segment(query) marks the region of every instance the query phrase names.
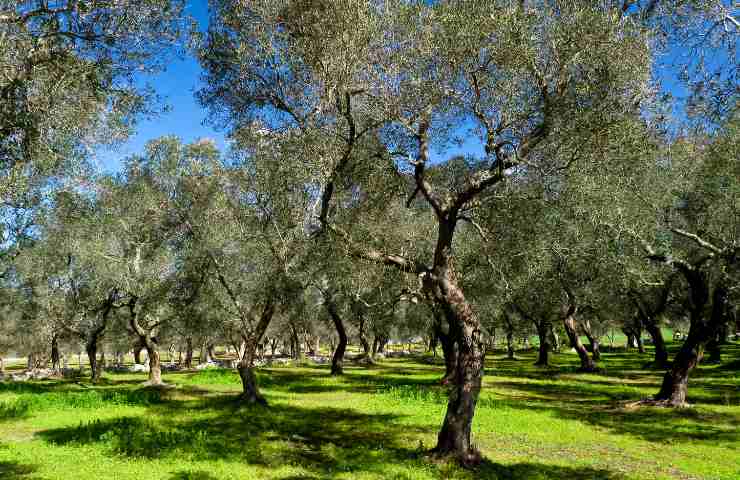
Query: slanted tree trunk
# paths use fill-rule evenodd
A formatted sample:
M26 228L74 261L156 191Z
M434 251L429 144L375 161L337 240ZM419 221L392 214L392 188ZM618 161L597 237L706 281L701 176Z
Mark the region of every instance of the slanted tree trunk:
M2 377L3 376L5 372L4 361L2 357L0 357L0 377Z
M592 357L594 361L600 361L600 346L598 337L593 334L590 322L588 319L584 319L581 323L582 328L584 333L588 340L591 348Z
M654 362L655 366L664 367L668 365L668 353L665 342L663 338L661 330L656 321L644 318L643 317L643 322L648 333L651 337L654 347Z
M374 363L374 357L373 353L372 348L367 337L366 326L366 321L365 316L361 311L359 314L359 340L363 348L365 362L366 361L369 363Z
M579 371L584 372L592 372L596 370L595 364L589 355L587 350L581 341L576 329L576 324L575 315L578 309L570 306L563 321L565 330L569 338L571 347L574 348L579 356L581 364Z
M597 369L592 359L589 357L588 352L582 343L578 334L576 326L577 325L575 317L578 310L578 306L576 302L576 297L569 285L565 280L561 273L559 277L560 282L567 295L568 303L563 320L563 325L570 342L571 347L574 348L579 356L581 365L578 371L585 372L592 372Z
M454 376L451 380L446 414L434 450L437 455L457 457L463 464L477 463L480 459L480 454L473 447L471 440L471 432L476 403L481 389L484 365L484 353L481 324L477 316L457 284L447 256L449 250L444 246L436 252L444 257L435 262L438 266L432 273L425 275L425 288L432 291L438 308L443 312L449 326L452 339L457 346L457 359Z
M646 330L651 337L654 348L654 365L660 367L664 367L668 365L668 352L660 329L659 318L667 308L670 290L675 275L672 275L667 278L665 283L662 287L657 298L657 302L652 305L636 292L631 292L632 299L637 309L638 321Z
M706 360L710 363L717 364L721 363L721 346L726 343L727 333L728 319L724 318L721 323L717 328L717 332L710 340L707 345L707 350L709 353L709 358Z
M555 352L559 352L561 348L560 339L555 329L555 325L551 325L551 329L550 332L553 349Z
M445 362L445 373L440 382L443 386L454 382L457 369L458 356L456 343L451 332L445 332L444 328L442 324L443 318L441 313L435 308L434 334L441 345Z
M161 363L156 336L159 326L159 321L152 322L147 320L143 325L139 320L136 310L136 305L139 299L135 296L128 302L129 314L129 325L131 329L138 337L139 343L143 344L147 353L149 362L149 367L148 380L144 385L155 386L162 386L163 384L161 373Z
M709 289L705 272L693 269L683 271L689 283L691 307L689 332L681 348L674 359L671 367L664 376L660 390L654 399L670 406L681 407L686 405L689 375L701 359L704 347L715 336L724 319L728 301L728 292L726 286L722 284L715 287L712 296L712 308L708 319L705 319L705 307L709 300Z
M141 353L144 349L144 345L137 341L133 348L133 351L134 363L139 365L143 364L141 357Z
M325 295L325 305L337 331L338 338L338 342L332 358L331 375L343 375L343 363L348 340L343 321L337 310L336 306L332 298L330 298L330 292Z
M646 353L643 340L642 338L641 331L636 335L635 339L637 343L638 353L642 354Z
M254 364L257 349L274 315L275 309L274 299L270 296L267 300L257 323L252 330L243 333L243 337L245 344L244 352L241 358L237 368L242 383L243 389L240 400L249 404L259 404L266 405L267 401L260 393L257 382L256 371Z

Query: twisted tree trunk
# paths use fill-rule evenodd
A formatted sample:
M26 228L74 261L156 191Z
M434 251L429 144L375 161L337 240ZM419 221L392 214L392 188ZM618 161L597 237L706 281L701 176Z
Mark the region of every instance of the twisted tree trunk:
M481 325L479 319L466 299L462 291L456 284L454 274L448 266L448 262L437 262L442 264L425 277L426 288L432 290L435 301L443 313L450 327L450 334L457 347L457 354L454 377L451 379L447 409L434 452L439 455L446 456L451 455L456 457L464 464L474 464L480 460L480 454L471 444L471 430L476 405L481 389L484 370L484 350Z
M440 381L441 384L446 385L452 382L454 383L457 367L458 357L457 352L457 348L452 332L445 332L443 328L441 315L435 310L434 335L439 341L442 347L444 360L445 360L445 373L443 377Z
M600 350L599 339L593 333L591 327L590 320L586 319L581 322L582 328L589 342L591 349L592 357L594 361L600 360Z
M269 296L265 304L259 319L253 329L243 332L242 336L245 343L244 351L237 368L242 383L243 389L240 400L246 403L252 404L256 403L266 405L267 401L260 393L257 382L256 371L254 364L258 346L262 339L274 315L276 305L273 298Z
M699 271L694 270L685 273L690 285L692 303L689 332L681 348L674 359L671 367L664 376L660 390L654 399L670 406L677 407L682 407L686 405L689 375L702 358L704 347L716 334L724 320L728 299L728 291L725 285L719 284L714 290L712 296L712 309L708 319L704 318L705 305L709 302L709 289L706 279L706 275Z
M343 363L348 341L346 330L344 326L343 321L337 310L333 300L330 297L331 293L330 294L325 295L325 305L337 331L338 337L338 342L332 358L331 375L343 375Z

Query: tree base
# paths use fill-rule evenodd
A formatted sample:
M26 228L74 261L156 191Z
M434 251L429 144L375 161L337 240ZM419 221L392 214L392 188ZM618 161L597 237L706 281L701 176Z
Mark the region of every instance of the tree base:
M634 409L644 407L676 408L677 409L690 408L693 406L686 402L675 402L669 399L644 399L638 401L625 404L625 408L630 409Z
M460 452L452 450L443 450L438 447L429 451L427 456L431 461L441 463L454 462L467 469L473 469L479 466L483 460L483 457L479 450L471 448L466 452Z
M664 370L670 368L671 364L670 362L660 362L652 361L643 365L643 369L647 369Z
M256 405L267 406L268 404L266 399L260 395L251 395L243 393L238 396L236 400L238 405Z
M176 386L172 384L168 384L163 382L155 382L147 381L140 384L144 387L158 389L172 389L176 388Z
M576 371L576 373L598 373L602 371L603 370L595 365L591 365L593 366L583 366L579 367Z

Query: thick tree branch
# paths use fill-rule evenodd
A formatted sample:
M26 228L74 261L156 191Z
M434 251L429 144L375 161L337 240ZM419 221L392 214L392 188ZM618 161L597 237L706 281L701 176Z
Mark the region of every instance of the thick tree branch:
M715 246L709 242L703 239L697 235L677 228L672 228L671 231L676 234L683 237L687 238L693 241L698 245L703 248L715 254L719 255L723 254L723 250Z

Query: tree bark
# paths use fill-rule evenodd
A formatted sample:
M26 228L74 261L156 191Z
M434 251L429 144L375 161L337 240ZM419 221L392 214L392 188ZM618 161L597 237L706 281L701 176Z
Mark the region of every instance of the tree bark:
M134 363L138 365L144 364L143 363L141 357L141 351L144 350L144 346L142 345L137 341L137 342L134 346L133 351Z
M445 333L442 327L441 318L436 318L434 325L434 333L442 347L443 355L445 362L445 373L443 377L440 381L441 384L446 385L450 383L454 383L457 367L458 356L457 353L457 347L452 334L449 332Z
M291 320L290 325L290 334L291 350L292 358L295 360L301 360L303 354L297 328Z
M97 337L92 337L86 344L86 351L88 358L91 371L91 379L92 383L96 383L100 380L101 372L100 368L98 368L97 347Z
M550 338L552 327L551 320L542 318L536 325L539 342L538 358L535 365L540 366L549 366L549 354L551 350Z
M439 455L445 456L452 455L464 464L478 463L480 455L473 447L471 441L471 429L477 401L480 393L484 369L484 351L482 337L482 329L479 319L465 297L462 291L456 284L452 273L445 262L443 268L436 268L431 276L427 276L425 283L435 291L434 297L445 316L450 327L450 332L457 346L457 359L454 377L451 381L447 409L434 452Z
M331 294L325 294L325 305L337 331L338 337L338 342L332 358L331 375L343 375L343 363L348 341L346 330L344 326L343 321L337 310L333 300L330 297Z
M191 369L193 360L193 340L191 336L187 336L186 339L186 352L184 362L184 367L187 369Z
M251 331L245 331L242 335L245 345L244 351L237 368L242 383L243 391L239 400L249 404L259 404L266 405L267 401L261 394L258 387L254 363L259 343L261 342L274 315L275 309L274 299L270 296L267 300L257 323Z
M559 352L561 347L560 344L560 340L558 335L555 329L554 325L551 324L551 328L550 332L552 343L553 349L555 352Z
M662 335L661 329L653 319L649 319L643 318L643 322L648 333L651 337L654 347L654 364L659 367L664 367L668 365L668 353L665 342Z
M59 335L55 333L52 337L51 346L51 355L52 369L55 375L59 375L61 372L61 368L59 346Z
M201 341L201 346L199 356L199 363L202 364L211 362L211 358L209 353L208 344L206 340Z
M151 341L147 343L146 349L149 359L149 365L148 384L150 385L157 386L162 385L161 366L160 354L155 342Z
M566 332L569 338L571 347L574 348L579 356L581 365L579 371L586 372L592 372L596 370L594 362L590 357L587 350L581 341L576 329L576 322L574 317L575 311L567 314L563 321Z
M716 334L724 319L727 306L728 296L727 288L721 284L715 287L712 296L712 307L709 319L705 320L705 306L709 300L709 289L705 273L695 270L688 270L684 272L689 284L691 305L690 325L689 332L681 348L674 359L671 367L664 376L660 390L654 399L670 406L677 407L682 407L686 405L689 375L702 358L703 350L706 345Z
M586 319L581 322L582 328L589 342L591 349L592 357L594 361L600 361L600 356L599 340L593 333L591 327L590 320Z
M369 363L374 363L373 353L372 348L367 337L366 326L366 320L364 314L360 313L359 316L359 340L363 348L364 356L365 360Z
M159 351L157 342L155 338L158 327L158 323L147 323L146 327L139 322L136 310L136 305L138 301L138 297L132 297L128 304L129 312L129 325L131 329L138 337L140 344L143 344L148 356L149 366L148 380L145 385L155 386L159 386L163 385L161 374L161 364Z

